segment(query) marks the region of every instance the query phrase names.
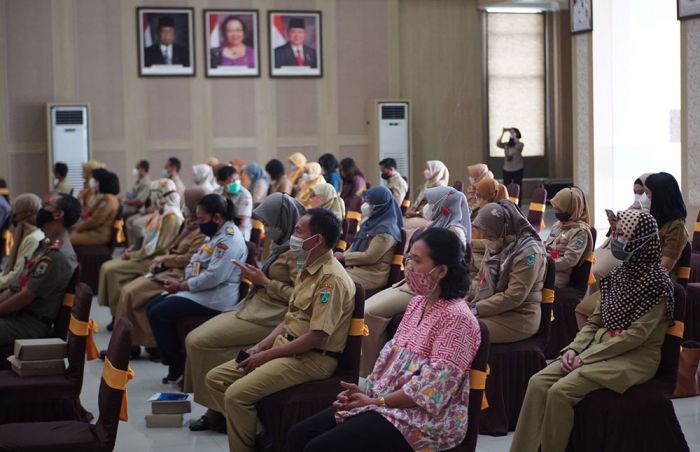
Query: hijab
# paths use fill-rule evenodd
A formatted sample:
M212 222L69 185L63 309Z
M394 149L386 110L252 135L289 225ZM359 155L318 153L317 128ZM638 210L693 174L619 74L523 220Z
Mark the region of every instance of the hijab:
M466 243L471 243L471 216L465 195L461 192L451 187L444 186L425 189L425 197L430 207L431 216L427 219L432 221L429 227L448 228L456 226L464 231Z
M12 207L12 215L14 224L13 231L13 242L3 274L9 273L14 267L17 261L17 255L22 242L24 238L31 234L37 229L36 224L36 215L41 207L41 199L36 195L32 193L26 193L18 196L13 200Z
M475 300L485 299L498 292L504 291L508 285L512 268L517 258L531 259L536 255L546 256L546 250L538 234L523 215L518 206L508 200L502 200L496 203L490 203L481 208L474 222L474 226L483 232L486 237L501 238L505 239L505 245L503 249L496 253L486 250L482 266L484 270L483 280L476 293Z
M479 196L478 205L479 208L484 206L485 204L497 202L504 199L508 199L508 195L506 187L494 179L492 178L485 178L475 183L475 189Z
M650 213L656 219L659 229L668 223L678 219L686 220L687 212L677 181L672 175L664 172L649 175L644 182L645 186L652 192Z
M430 188L440 186L444 186L448 185L449 181L449 170L442 161L436 160L427 161L427 169L426 188Z
M194 181L196 185L203 188L209 192L212 192L215 188L215 179L213 174L213 170L211 166L207 164L197 164L192 167L193 169Z
M334 187L331 184L323 182L313 186L310 190L312 194L318 197L321 201L321 207L331 211L342 221L345 217L345 204L339 193L337 193Z
M151 182L151 194L155 197L157 205L162 206L162 215L173 214L181 220L179 221L184 221L184 218L181 207L181 199L174 182L168 178L164 178Z
M307 158L303 154L299 152L295 152L288 157L289 162L297 168L290 174L289 179L293 185L297 185L301 177L304 173L304 168L307 162Z
M245 167L245 171L248 175L250 179L250 186L252 187L259 181L264 181L269 187L269 180L268 176L263 168L259 164L255 163L250 163Z
M468 174L470 178L470 183L473 178L472 184L475 184L485 179L494 179L493 173L489 170L487 165L482 163L468 166Z
M261 269L267 276L269 268L274 261L278 259L280 255L289 249L289 240L294 231L295 226L298 221L305 213L305 209L297 200L286 194L282 193L273 193L264 199L260 205L252 211L252 217L264 223L270 230L275 229L279 231L275 240L271 240L271 245L269 254L262 264Z
M387 234L393 237L397 242L401 240L401 230L403 223L401 209L388 188L384 186L375 186L364 192L363 197L367 199L372 208L370 215L361 225L359 230L351 247L351 251L362 251L366 249L372 237L381 234Z
M639 210L633 209L619 212L619 228L627 241L624 250L633 253L600 281L601 303L600 308L604 327L610 329L625 329L656 306L662 299L666 298L666 314L669 324L673 324L674 312L674 287L669 275L661 266L661 248L658 228L652 214Z

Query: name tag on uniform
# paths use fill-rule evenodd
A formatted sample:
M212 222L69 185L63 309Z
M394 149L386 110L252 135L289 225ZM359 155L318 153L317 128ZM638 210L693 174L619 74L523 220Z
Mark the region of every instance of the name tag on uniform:
M192 267L192 276L196 276L195 277L199 275L201 267L201 262L199 261L194 261Z

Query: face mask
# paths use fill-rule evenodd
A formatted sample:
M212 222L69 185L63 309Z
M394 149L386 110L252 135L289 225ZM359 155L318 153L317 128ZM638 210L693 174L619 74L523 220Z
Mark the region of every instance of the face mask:
M389 174L385 173L381 173L381 178L385 180L386 180L390 179L391 176Z
M208 237L213 237L219 229L219 225L212 220L211 221L204 223L200 223L199 225L199 229L201 233Z
M430 174L429 170L425 169L423 175L424 173L424 178L427 180L431 179L430 178Z
M90 178L88 183L89 187L93 189L97 189L99 185L97 181L93 178Z
M428 272L418 272L414 271L411 265L408 265L405 270L405 276L406 282L411 290L417 295L428 296L437 288L438 282L434 281L431 275L435 267Z
M635 195L635 202L640 205L640 207L644 210L649 211L651 206L651 201L646 194L647 193L643 193L640 195Z
M282 238L283 232L280 227L272 226L265 226L265 234L267 238L276 243Z
M139 172L137 168L133 168L132 171L132 175L133 177L137 177L139 176Z
M571 216L572 215L566 212L555 212L555 215L556 219L562 222L565 222L569 220Z
M312 178L311 177L308 173L304 173L302 176L302 180L307 181L308 181Z
M161 173L163 178L169 178L170 176L167 170L165 169L163 169Z
M237 194L240 192L241 188L241 184L240 180L237 180L228 185L227 189L229 193L233 194Z
M36 218L36 226L40 229L54 220L53 213L48 210L42 207L37 213Z
M294 164L290 164L290 171L293 172L297 170L299 168Z
M610 243L610 248L611 252L615 258L619 260L626 261L634 254L634 251L630 251L624 250L629 242L621 237L615 237ZM652 237L656 235L656 233L653 233L646 236L640 237L636 239L629 241L634 242L644 240L644 243L637 249L641 249L646 242Z
M295 257L296 257L298 261L305 265L308 258L311 253L315 247L310 250L305 250L303 247L306 241L312 239L318 235L317 234L306 239L303 239L294 235L291 236L289 242L290 250Z
M371 204L364 202L361 206L361 215L366 218L370 216L372 212L372 208Z
M432 215L433 217L432 211L432 207L430 204L426 204L423 208L422 211L422 215L424 219L432 220Z

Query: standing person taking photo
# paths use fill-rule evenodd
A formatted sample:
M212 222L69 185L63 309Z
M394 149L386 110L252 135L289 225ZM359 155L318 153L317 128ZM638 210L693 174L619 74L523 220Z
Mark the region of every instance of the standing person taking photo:
M503 183L506 187L512 182L516 183L520 188L522 194L522 184L524 169L524 161L522 155L524 144L520 140L522 137L521 132L515 127L503 128L501 136L497 140L496 146L504 150L505 158L503 172ZM510 138L504 142L503 139L507 132Z

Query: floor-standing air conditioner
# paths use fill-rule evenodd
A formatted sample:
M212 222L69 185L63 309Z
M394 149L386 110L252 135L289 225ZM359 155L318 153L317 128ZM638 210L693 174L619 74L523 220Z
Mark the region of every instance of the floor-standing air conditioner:
M394 158L397 163L397 168L401 175L408 179L410 184L411 154L411 127L410 104L409 100L375 100L373 104L372 113L370 117L371 135L371 157L374 157L373 165L386 158ZM378 165L376 172L371 172L371 183L377 183L379 175Z
M53 167L56 162L66 163L68 167L68 180L73 187L75 196L83 188L82 167L83 162L90 160L89 108L87 104L57 104L49 103L47 107L47 116L48 138L49 187L53 187Z

